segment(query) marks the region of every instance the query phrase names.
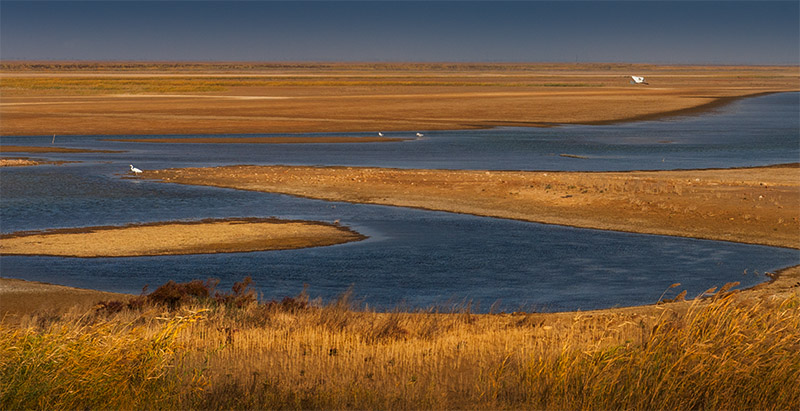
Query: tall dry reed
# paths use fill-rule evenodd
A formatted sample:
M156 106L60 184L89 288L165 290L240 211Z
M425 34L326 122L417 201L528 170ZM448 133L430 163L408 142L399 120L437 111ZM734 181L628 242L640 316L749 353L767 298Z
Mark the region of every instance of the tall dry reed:
M796 296L772 300L750 301L734 293L717 293L713 298L661 309L660 315L623 311L597 313L476 315L471 313L399 312L378 313L354 309L346 298L327 305L310 303L305 296L267 304L231 304L225 299L200 299L191 304L174 307L152 303L113 311L104 309L88 315L63 317L43 326L33 322L18 329L4 329L0 337L0 408L120 408L271 409L275 408L440 409L466 408L609 409L799 409L800 395L795 387L800 378L800 298Z

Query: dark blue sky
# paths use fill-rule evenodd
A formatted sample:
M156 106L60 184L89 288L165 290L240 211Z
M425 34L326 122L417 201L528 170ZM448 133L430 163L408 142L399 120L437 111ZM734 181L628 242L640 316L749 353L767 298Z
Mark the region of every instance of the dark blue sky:
M622 62L749 64L800 64L800 7L798 1L680 2L391 2L302 2L127 1L51 2L1 0L0 5L0 57L5 59L251 61L453 61L570 62L577 61Z

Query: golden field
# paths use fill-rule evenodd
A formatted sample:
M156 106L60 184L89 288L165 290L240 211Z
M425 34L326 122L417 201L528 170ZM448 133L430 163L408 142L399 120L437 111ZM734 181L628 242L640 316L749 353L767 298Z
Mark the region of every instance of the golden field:
M230 294L208 294L210 283L168 284L152 293L161 297L102 303L95 310L22 317L18 326L4 326L0 332L0 407L7 409L37 408L302 409L719 409L796 409L800 404L796 383L800 375L800 297L797 292L798 270L794 268L760 291L727 292L727 286L703 299L640 308L553 314L520 313L475 315L466 308L456 312L377 313L353 307L347 295L327 304L311 301L304 294L278 302L255 304L242 282Z
M269 64L247 63L216 64L116 63L24 63L6 62L0 65L0 101L1 135L102 134L203 134L420 130L477 128L500 126L548 126L561 123L596 124L653 118L706 110L734 99L763 93L800 90L800 75L796 67L668 66L617 64L357 64ZM644 75L651 85L637 86L629 84L630 75Z

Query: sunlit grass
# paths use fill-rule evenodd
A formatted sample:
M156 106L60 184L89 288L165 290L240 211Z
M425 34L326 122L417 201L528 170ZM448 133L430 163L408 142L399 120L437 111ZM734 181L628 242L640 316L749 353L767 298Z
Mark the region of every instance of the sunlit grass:
M327 305L309 302L305 295L266 304L253 303L244 283L230 296L202 292L202 282L190 287L174 287L157 299L105 304L92 313L54 318L32 318L18 328L5 328L0 335L0 406L4 409L31 408L188 408L461 409L465 408L604 409L799 409L800 395L795 385L800 379L800 299L796 297L749 302L725 292L650 316L610 312L602 314L575 314L556 321L549 315L531 313L480 315L470 313L398 312L379 313L354 309L346 296ZM200 298L181 300L187 289Z

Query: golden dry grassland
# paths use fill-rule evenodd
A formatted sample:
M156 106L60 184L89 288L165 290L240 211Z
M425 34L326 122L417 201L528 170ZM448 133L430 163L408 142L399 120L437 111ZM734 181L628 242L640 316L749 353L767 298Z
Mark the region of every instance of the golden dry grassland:
M54 63L8 62L0 66L1 135L100 134L199 134L457 129L502 126L548 126L561 123L603 123L662 117L708 109L736 98L763 93L800 90L800 74L795 67L671 66L616 64L282 64ZM646 76L650 86L629 85L631 74Z
M800 297L795 291L760 298L723 289L706 298L651 307L647 310L549 314L528 313L476 315L466 310L453 313L375 313L354 308L346 295L328 304L309 301L305 295L265 304L254 304L241 282L231 295L210 297L207 282L167 286L154 292L160 299L138 299L136 303L102 303L94 311L22 318L20 326L0 329L0 407L6 410L28 408L304 409L797 409L800 403L796 382L800 379ZM204 298L185 298L187 293Z

